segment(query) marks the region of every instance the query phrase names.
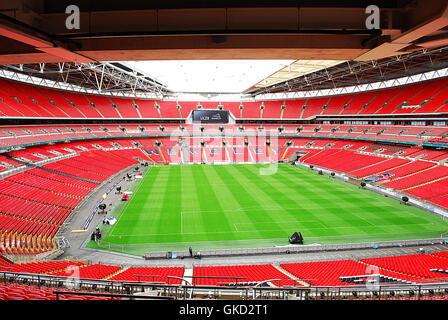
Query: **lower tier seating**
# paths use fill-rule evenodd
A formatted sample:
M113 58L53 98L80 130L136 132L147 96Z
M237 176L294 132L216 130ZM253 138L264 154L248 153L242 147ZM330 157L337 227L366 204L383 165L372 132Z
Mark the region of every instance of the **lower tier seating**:
M118 266L105 265L101 264L94 264L85 266L81 265L70 265L70 268L57 272L49 273L50 275L70 277L74 277L86 279L104 279L112 275L122 268Z
M433 269L439 269L448 270L448 259L436 256L437 255L418 254L410 255L376 258L364 259L360 260L368 264L377 266L387 270L389 270L413 276L428 279L433 279L448 278L448 274L431 271Z
M109 280L122 281L133 281L150 282L154 282L176 284L180 284L181 280L177 278L182 278L184 274L184 267L131 267L109 278Z
M57 300L57 296L54 292L57 288L32 285L17 284L0 284L0 300ZM71 290L63 290L66 291L73 291L73 293L59 295L58 298L60 300L121 300L117 297L105 297L90 295L77 295L76 292L87 293L90 291L81 290L79 291Z
M193 266L192 276L185 276L185 267L136 267L122 268L118 266L103 264L88 264L78 261L39 261L16 264L6 259L0 255L0 271L8 271L18 273L24 273L45 274L51 276L118 281L136 281L156 283L167 283L175 285L181 284L180 277L196 286L253 286L265 282L272 286L284 287L289 286L319 286L324 287L361 285L377 281L389 284L409 284L447 282L448 274L440 271L448 271L448 250L429 254L417 254L371 258L366 258L359 261L349 260L319 261L315 262L285 263L281 264L277 267L271 264L255 265ZM1 283L0 288L0 300L53 300L57 297L53 292L57 288L11 283ZM92 297L76 295L74 291L73 294L65 294L59 299L82 300L97 299Z
M216 161L255 162L265 162L292 157L295 151L304 154L299 161L352 175L359 178L369 179L379 174L383 177L374 180L385 187L393 188L443 207L448 208L448 167L436 161L415 159L414 155L422 156L422 147L401 147L402 149L388 149L394 151L403 151L404 157L394 157L389 154L380 156L380 142L370 143L361 141L309 138L281 138L270 146L256 144L259 142L239 137L228 137L216 139L203 138L211 145L204 146L196 145L201 141L193 138L179 138L174 141L167 137L156 138L96 140L49 146L38 146L3 154L0 159L6 165L22 166L23 172L10 175L0 181L0 252L4 254L36 254L55 250L55 236L60 227L76 206L93 190L101 183L120 171L143 161L162 163L177 162L210 163ZM48 163L42 164L39 159L27 155L49 154L56 152ZM27 157L30 162L26 166L22 160ZM181 147L177 144L180 140L186 143ZM255 144L245 145L245 139ZM437 151L437 159L441 153L446 151ZM60 154L64 158L56 158ZM368 148L374 152L367 152Z
M298 278L314 286L339 286L354 285L366 283L370 277L375 274L379 274L384 277L387 281L401 283L408 283L420 280L419 278L379 269L353 260L341 260L337 261L330 261L312 262L285 264L281 264L281 267Z
M223 286L231 284L233 285L238 284L243 285L251 284L267 280L272 280L273 285L280 286L287 286L300 285L299 282L296 282L288 276L280 271L272 265L242 265L238 266L202 266L194 267L193 272L194 281L196 285L214 285Z

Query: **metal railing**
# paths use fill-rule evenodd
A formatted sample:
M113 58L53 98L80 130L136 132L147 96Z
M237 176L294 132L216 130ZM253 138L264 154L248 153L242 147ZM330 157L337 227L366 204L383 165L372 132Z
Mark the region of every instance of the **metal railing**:
M0 284L7 286L12 283L54 288L53 292L59 300L60 295L108 297L112 300L117 298L134 299L162 299L166 300L199 298L208 299L235 299L244 300L267 299L298 300L335 299L339 300L344 299L413 299L418 300L424 298L448 297L448 282L424 283L411 283L407 284L395 283L382 283L371 281L361 285L329 286L304 286L295 281L293 286L281 286L281 279L258 281L250 285L235 282L231 284L215 285L193 285L183 278L171 276L169 278L184 280L179 284L174 284L154 282L121 281L75 278L27 273L17 273L6 271L0 271ZM224 278L242 278L229 276ZM311 283L314 280L307 280Z

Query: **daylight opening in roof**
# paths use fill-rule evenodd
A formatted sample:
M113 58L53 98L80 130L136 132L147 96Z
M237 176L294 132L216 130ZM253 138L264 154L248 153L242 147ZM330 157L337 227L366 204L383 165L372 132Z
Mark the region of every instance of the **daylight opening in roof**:
M272 74L294 62L294 60L175 60L168 60L166 61L133 61L127 62L127 65L144 74L165 84L172 92L186 92L203 93L207 92L218 93L240 93L256 84Z

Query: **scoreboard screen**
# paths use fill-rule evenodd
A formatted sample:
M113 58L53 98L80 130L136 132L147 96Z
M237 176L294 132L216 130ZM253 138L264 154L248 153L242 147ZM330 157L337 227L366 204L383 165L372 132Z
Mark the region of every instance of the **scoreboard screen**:
M193 110L193 122L200 123L221 123L223 124L228 123L229 119L229 115L227 110Z

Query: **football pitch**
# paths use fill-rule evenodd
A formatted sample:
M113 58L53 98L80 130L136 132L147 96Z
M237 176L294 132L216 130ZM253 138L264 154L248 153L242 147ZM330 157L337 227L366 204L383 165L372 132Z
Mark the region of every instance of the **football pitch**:
M141 180L137 180L136 188L128 202L121 202L113 213L117 218L117 223L104 229L100 248L140 255L149 251L184 250L191 246L195 249L266 247L289 244L288 239L296 231L301 231L305 244L320 243L341 243L428 238L438 238L448 231L448 224L442 218L411 206L402 204L392 199L327 176L323 176L310 169L283 164L279 164L275 174L267 175L260 174L268 165L242 164L238 165L172 165L150 168ZM89 247L97 247L93 242Z

